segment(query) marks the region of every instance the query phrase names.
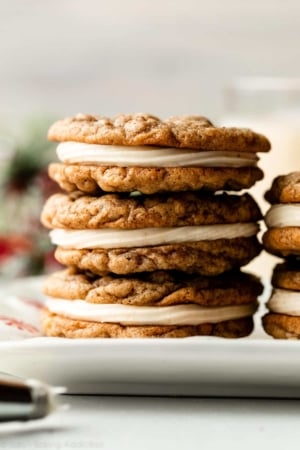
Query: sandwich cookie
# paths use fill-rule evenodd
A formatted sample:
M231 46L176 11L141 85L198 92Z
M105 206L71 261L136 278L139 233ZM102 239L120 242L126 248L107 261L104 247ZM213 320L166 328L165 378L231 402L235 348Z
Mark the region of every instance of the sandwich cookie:
M147 272L159 270L176 270L199 273L205 275L217 275L225 271L245 265L260 253L261 248L256 236L258 229L257 221L261 218L260 210L252 197L247 194L241 195L213 194L194 192L173 193L150 196L138 195L108 194L97 197L87 196L77 192L71 195L58 194L51 197L46 203L41 216L42 222L45 226L52 229L50 236L53 244L57 245L56 259L64 265L71 266L100 275L110 272L121 275L140 272Z
M146 194L160 192L196 190L202 189L210 191L225 190L238 190L250 187L264 175L257 165L257 152L267 152L270 148L270 143L264 136L247 129L214 127L209 120L201 116L189 116L171 117L165 121L148 114L120 114L111 119L105 117L80 114L74 117L58 121L50 129L48 135L50 140L61 142L56 150L60 163L54 163L49 166L49 174L63 189L69 192L78 190L90 194L96 194L102 191L111 192L126 192L139 191Z
M265 220L268 230L263 237L263 243L266 250L272 254L284 257L300 256L300 172L294 172L288 175L279 177L275 179L271 188L266 194L265 197L272 205L266 215Z
M257 308L257 297L262 293L262 286L256 277L242 272L231 272L215 278L205 277L172 272L167 273L162 271L127 277L118 277L114 276L98 277L69 268L69 269L51 275L46 281L44 288L47 299L42 321L45 334L49 336L60 336L72 338L118 337L181 337L203 335L219 336L234 338L246 336L252 331L253 325L252 316Z

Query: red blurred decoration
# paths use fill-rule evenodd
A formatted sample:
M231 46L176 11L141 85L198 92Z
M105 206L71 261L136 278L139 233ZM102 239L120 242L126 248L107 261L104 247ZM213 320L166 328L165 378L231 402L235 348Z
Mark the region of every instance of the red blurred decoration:
M7 156L7 141L10 145L9 158L4 159L5 164L0 167L0 276L14 278L12 277L35 275L56 270L60 265L55 261L53 248L48 237L48 231L43 228L40 222L40 213L46 199L54 193L59 191L58 187L49 177L47 171L48 163L55 158L55 144L48 142L46 138L49 121L39 119L30 122L25 130L24 136L15 141L10 138L0 138L0 156L1 154L1 142L6 142L5 151Z
M0 235L0 264L12 256L16 256L21 254L25 254L32 250L32 242L26 237L22 235L18 235L14 234L15 235Z

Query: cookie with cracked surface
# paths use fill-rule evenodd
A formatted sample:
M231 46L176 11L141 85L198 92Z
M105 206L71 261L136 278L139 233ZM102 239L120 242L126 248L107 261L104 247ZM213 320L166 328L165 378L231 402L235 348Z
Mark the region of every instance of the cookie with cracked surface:
M177 194L164 194L150 196L138 195L133 196L117 194L108 194L97 197L83 195L82 193L78 192L69 195L56 194L48 199L42 211L41 220L44 226L48 228L79 229L97 229L102 228L133 229L155 227L171 227L194 226L218 224L255 222L261 219L261 215L258 205L248 193L240 196L227 194L217 195L188 192Z
M280 264L277 264L274 269L272 279L272 285L276 288L280 288L282 289L300 291L300 260L290 260Z
M266 192L265 197L268 202L272 204L283 203L300 203L300 171L296 172L293 172L287 175L279 176L275 178L273 182L270 190Z
M60 120L52 125L48 133L48 139L55 141L70 141L91 144L130 146L152 146L196 149L201 150L250 152L269 151L270 143L264 136L247 129L216 127L206 118L201 116L175 116L162 120L152 115L143 113L135 114L119 114L112 118L100 116L79 114L77 116Z
M110 167L88 164L83 165L53 163L49 165L49 175L64 191L71 192L78 190L88 194L97 194L103 191L108 192L128 192L139 191L145 194L153 194L159 192L175 192L193 190L214 191L223 190L238 191L242 189L249 188L264 177L262 170L257 167L242 167L238 168L222 167L215 168L209 167L122 167L114 166Z
M300 256L300 227L285 227L281 228L274 228L270 229L264 233L263 238L263 245L266 250L270 253L276 256L287 257Z
M252 317L248 317L240 319L231 320L213 324L208 323L194 326L189 325L181 326L127 326L115 323L103 323L73 319L44 310L42 320L42 327L46 336L73 338L177 338L195 336L215 336L227 338L239 338L247 336L253 331L253 321Z
M145 247L107 249L73 249L62 247L58 247L55 252L55 257L61 264L74 267L100 275L110 272L117 274L128 274L142 272L150 272L158 270L175 270L211 276L218 275L226 271L244 266L259 254L261 250L261 246L256 236L231 239L221 239L193 242Z
M276 339L285 339L296 340L300 339L300 316L292 316L281 314L277 314L269 313L264 316L262 320L263 326L266 333Z
M167 306L185 304L195 304L214 307L220 306L239 305L255 302L262 291L262 286L259 280L251 274L235 271L212 278L195 275L189 275L183 272L168 272L162 271L132 275L127 277L110 275L100 277L78 271L73 268L68 269L54 273L45 280L43 290L47 296L69 300L83 300L89 303L102 304L119 304L137 306Z

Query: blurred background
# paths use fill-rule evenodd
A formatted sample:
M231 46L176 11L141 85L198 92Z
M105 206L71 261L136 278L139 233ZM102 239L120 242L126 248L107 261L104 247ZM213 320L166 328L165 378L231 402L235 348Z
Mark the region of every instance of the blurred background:
M176 114L200 114L209 116L216 123L246 125L268 134L273 141L274 153L261 162L264 168L268 168L266 180L255 192L260 197L274 175L295 169L295 164L299 164L300 87L299 28L300 2L296 0L254 0L247 2L236 0L186 0L182 1L166 0L52 0L48 2L37 0L0 0L0 178L1 186L0 219L0 273L9 276L31 274L53 269L55 265L46 232L41 229L38 222L40 207L44 200L55 188L48 179L45 168L49 160L54 159L54 148L45 139L47 127L56 118L80 112L86 112L110 115L120 112L149 112L163 117Z
M296 0L253 0L249 1L233 0L126 0L52 0L48 2L37 0L0 0L0 59L1 63L0 112L2 120L22 118L31 113L46 112L56 115L68 115L78 111L98 111L109 115L121 111L153 111L162 116L177 113L204 113L217 120L223 112L222 96L224 85L236 77L243 75L291 76L300 74L299 46L300 30L299 26L300 2Z

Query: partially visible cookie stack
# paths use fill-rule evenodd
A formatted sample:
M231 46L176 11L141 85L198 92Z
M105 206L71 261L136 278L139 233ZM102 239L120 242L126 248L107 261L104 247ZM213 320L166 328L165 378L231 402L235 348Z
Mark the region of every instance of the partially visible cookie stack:
M200 335L239 337L248 335L253 327L253 316L262 287L258 279L252 275L240 272L240 268L257 256L261 249L257 239L258 225L261 215L258 206L249 194L238 195L223 193L250 187L264 175L257 165L257 152L269 150L270 144L266 138L247 129L227 128L216 128L205 118L198 116L173 117L165 121L146 114L119 115L112 119L96 116L81 115L55 123L49 130L49 139L61 142L56 151L61 162L49 165L49 174L68 193L54 195L46 203L42 213L42 223L51 230L51 241L57 245L56 258L68 268L50 276L45 283L45 292L48 298L43 316L43 329L48 336L85 337L180 337Z
M284 258L285 262L278 264L274 270L272 280L273 289L271 297L267 305L269 312L263 318L263 325L266 332L275 338L282 339L300 339L300 172L294 172L287 175L277 177L274 181L271 188L266 194L266 198L272 206L266 214L265 220L268 230L263 237L263 241L265 248L269 253Z

